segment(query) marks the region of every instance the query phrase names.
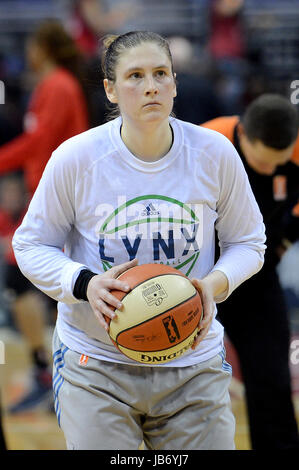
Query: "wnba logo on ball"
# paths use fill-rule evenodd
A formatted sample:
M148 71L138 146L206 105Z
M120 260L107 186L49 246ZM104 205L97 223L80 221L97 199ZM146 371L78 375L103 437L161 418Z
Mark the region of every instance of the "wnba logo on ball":
M163 323L170 343L172 343L178 339L180 339L180 336L177 325L173 317L173 316L170 315L163 319Z
M169 264L178 269L184 268L187 277L191 271L199 255L202 244L203 232L203 205L195 203L184 203L176 199L161 195L150 194L127 200L125 196L118 197L116 208L109 204L102 204L97 207L95 213L100 219L96 227L96 231L99 242L99 252L102 264L105 271L111 268L116 262L114 253L118 254L118 259L133 259L137 257L142 260L142 253L152 254L151 260L163 264Z

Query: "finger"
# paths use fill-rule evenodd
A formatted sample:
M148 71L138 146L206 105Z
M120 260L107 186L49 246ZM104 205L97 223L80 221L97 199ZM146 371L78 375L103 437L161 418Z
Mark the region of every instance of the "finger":
M206 314L201 321L200 321L198 326L199 330L195 338L192 347L191 345L191 349L196 349L196 348L198 345L204 338L207 334L209 330L210 326L212 322L212 315L209 314L209 315Z
M109 307L102 299L99 299L96 303L96 309L99 314L100 312L100 315L105 315L111 319L111 320L115 318L116 316L116 314L114 310Z
M94 312L96 317L101 327L107 332L109 331L109 326L103 315L97 310L95 311Z
M198 345L204 338L207 332L207 328L201 328L197 334L191 347L192 350L195 350Z
M136 258L128 262L121 264L110 269L110 273L116 278L117 277L124 272L129 269L137 265L138 264L138 260Z
M127 292L131 289L128 283L112 278L102 278L101 281L102 286L110 290L120 290L126 292Z
M118 309L121 309L123 305L121 301L107 291L103 291L103 293L101 296L101 298L106 304L111 305Z
M206 328L211 322L211 316L204 313L203 312L203 316L200 322L199 323L200 329Z
M208 320L200 322L198 326L200 330L199 334L202 336L205 332L209 330L211 323L211 319L208 319Z
M198 280L196 278L192 278L191 281L191 282L195 288L200 292L198 293L202 293L202 290Z
M91 307L96 316L103 316L104 314L110 318L112 319L112 318L115 314L113 308L111 310L101 298L97 298L90 302Z
M193 349L194 351L199 343L199 331L194 339L193 343L191 347L192 351Z

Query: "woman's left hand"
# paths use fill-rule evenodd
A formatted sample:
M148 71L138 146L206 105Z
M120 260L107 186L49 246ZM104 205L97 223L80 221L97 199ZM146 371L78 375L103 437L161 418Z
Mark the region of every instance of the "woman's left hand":
M204 280L192 279L191 281L194 286L198 291L201 298L203 309L203 315L201 320L199 324L199 331L197 335L191 348L194 350L207 334L213 319L214 307L214 301L213 290L209 282Z
M208 332L213 319L215 304L215 300L219 295L224 298L227 294L228 290L228 280L225 274L219 270L215 270L207 275L207 276L200 280L196 279L192 279L191 281L194 286L198 291L202 301L203 309L203 316L199 324L199 332L196 337L192 346L192 349L195 349L202 340L204 339Z

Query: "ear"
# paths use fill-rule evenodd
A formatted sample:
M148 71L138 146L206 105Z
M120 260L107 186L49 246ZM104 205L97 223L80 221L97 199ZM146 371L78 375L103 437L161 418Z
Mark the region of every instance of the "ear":
M115 86L113 82L107 79L104 79L103 82L104 87L106 94L107 97L110 102L115 104L119 101L117 101L117 97L115 89Z
M239 137L242 136L246 135L245 132L245 130L243 124L240 122L239 121L237 129Z
M174 75L174 86L173 93L173 97L174 99L177 95L177 92L176 79L177 76L175 72L173 75Z

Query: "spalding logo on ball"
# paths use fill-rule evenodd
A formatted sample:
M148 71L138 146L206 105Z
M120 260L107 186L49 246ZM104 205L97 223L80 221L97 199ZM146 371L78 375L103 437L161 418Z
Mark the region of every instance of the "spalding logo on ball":
M114 311L118 316L110 322L109 335L115 346L126 356L140 363L148 364L161 363L166 363L181 356L191 347L198 332L198 325L202 317L202 305L200 295L187 277L176 269L168 266L155 264L145 264L131 268L117 278L129 284L132 290L128 293L116 290L110 292L123 303L123 309Z

